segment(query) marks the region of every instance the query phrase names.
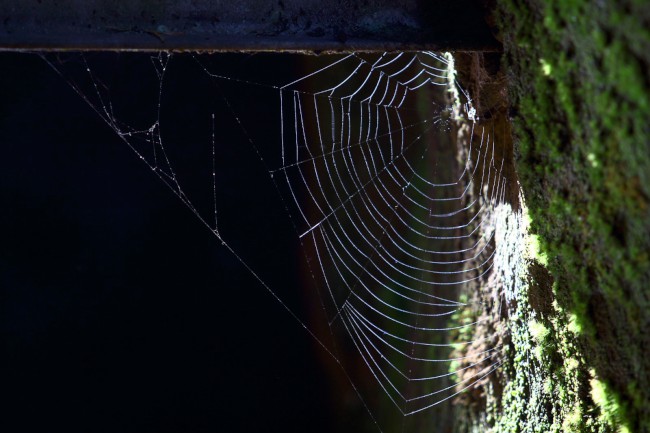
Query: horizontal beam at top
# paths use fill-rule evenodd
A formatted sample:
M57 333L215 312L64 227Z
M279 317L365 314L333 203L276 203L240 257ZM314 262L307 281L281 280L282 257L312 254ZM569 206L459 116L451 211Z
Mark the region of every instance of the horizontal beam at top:
M35 0L3 0L0 5L0 51L26 51L103 50L126 51L276 51L311 52L428 50L477 51L497 51L501 46L492 35L479 0L374 0L343 2L336 0L230 0L53 0L48 2Z

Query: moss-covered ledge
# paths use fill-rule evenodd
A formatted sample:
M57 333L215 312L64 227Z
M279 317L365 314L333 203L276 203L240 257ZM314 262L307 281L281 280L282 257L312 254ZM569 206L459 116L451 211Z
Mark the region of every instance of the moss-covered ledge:
M515 147L516 166L528 209L531 232L526 280L511 307L513 315L507 319L511 342L504 363L504 389L499 399L489 399L484 413L472 429L514 432L650 432L650 3L646 1L621 1L561 0L551 1L497 0L494 19L504 46L503 67L507 74Z

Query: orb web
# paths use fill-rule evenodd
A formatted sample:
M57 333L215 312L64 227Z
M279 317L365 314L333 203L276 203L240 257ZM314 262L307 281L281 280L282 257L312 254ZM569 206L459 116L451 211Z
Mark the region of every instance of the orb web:
M461 291L479 290L494 266L495 207L502 201L507 181L501 174L503 162L495 159L494 142L489 130L481 125L471 100L456 81L452 55L421 51L416 53L353 54L315 57L307 65L281 72L249 66L234 70L228 56L173 56L163 53L148 58L152 84L138 95L138 111L129 111L124 107L134 101L117 101L114 90L120 83L102 76L103 66L82 55L74 60L45 58L151 170L165 183L227 249L279 302L343 370L379 429L383 426L380 413L386 409L373 393L373 387L380 389L392 408L405 417L428 412L468 389L500 366L499 345L472 355L472 363L459 364L453 348L477 342L457 340L478 324L455 319L464 309L481 307L462 301ZM254 261L235 232L273 230L262 208L254 206L266 195L255 187L233 199L232 187L220 181L221 170L262 170L302 250L301 265L309 277L303 280L303 288L316 302L319 318L305 317L285 298L264 263ZM207 113L188 114L171 94L176 83L172 70L179 59L192 64L199 77L193 87L211 89L201 96L213 100L215 108ZM234 136L250 150L248 160L226 159ZM192 129L195 121L203 131L196 140L166 128L169 123ZM204 154L204 167L185 167L183 158L194 151ZM459 369L471 369L475 374L458 377ZM355 376L361 364L369 379ZM251 208L238 207L243 199Z

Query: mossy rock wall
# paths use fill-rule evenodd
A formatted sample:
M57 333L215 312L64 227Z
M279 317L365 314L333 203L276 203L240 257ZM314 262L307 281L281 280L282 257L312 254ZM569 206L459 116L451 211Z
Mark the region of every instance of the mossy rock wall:
M504 46L502 72L506 74L514 141L514 160L530 217L524 219L530 226L528 268L515 302L508 306L512 314L505 322L511 339L504 363L504 386L502 395L492 399L468 428L481 431L650 432L650 1L621 1L617 2L574 0L539 1L497 0L493 15L495 26Z

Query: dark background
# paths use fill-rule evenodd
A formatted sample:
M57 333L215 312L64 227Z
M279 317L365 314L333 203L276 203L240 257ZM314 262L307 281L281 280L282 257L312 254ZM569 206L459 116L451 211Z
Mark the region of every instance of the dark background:
M158 431L299 432L359 431L368 418L355 403L345 402L351 390L335 390L330 384L333 365L307 333L138 158L79 96L36 54L0 54L0 331L2 335L2 394L6 397L0 421L2 431L33 431L154 432ZM231 244L242 251L244 261L259 265L261 274L298 315L304 303L296 261L298 255L295 235L281 210L266 205L274 196L273 189L258 189L259 177L269 175L237 154L219 181L220 193L239 200L220 213L222 226L246 228L234 236ZM204 150L184 161L191 167L193 158L206 163ZM116 57L95 56L94 61L112 63ZM135 95L126 101L136 106L143 103ZM283 217L285 225L273 225ZM250 145L241 152L254 152Z

